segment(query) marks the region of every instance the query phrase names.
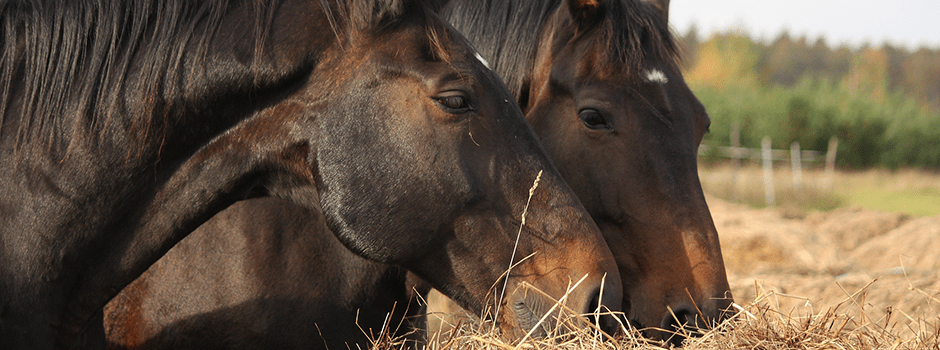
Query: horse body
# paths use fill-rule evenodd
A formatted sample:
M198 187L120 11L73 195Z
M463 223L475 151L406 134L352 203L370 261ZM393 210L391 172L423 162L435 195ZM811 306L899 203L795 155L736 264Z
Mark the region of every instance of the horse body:
M60 26L81 32L81 24L67 25L68 19L60 18L54 23L27 23L23 18L41 15L43 3L7 2L3 10L5 34L3 69L5 80L2 136L3 156L2 231L0 257L3 268L2 306L4 310L0 324L4 348L12 343L27 348L41 348L44 341L55 340L66 344L91 313L182 236L186 229L196 226L250 181L245 175L264 165L265 159L278 145L261 143L269 148L247 153L236 139L244 136L244 124L225 135L211 126L237 124L238 118L248 118L245 112L230 113L247 104L223 96L247 88L248 82L233 84L219 76L206 78L206 85L228 87L223 93L210 93L198 87L158 93L162 101L140 101L153 92L145 80L181 78L169 72L164 76L131 65L131 52L114 52L100 36L116 33L97 34L96 51L83 56L75 52L72 59L86 71L72 72L54 62L16 61L16 55L42 55L31 50L55 51L32 41L49 40L48 46L67 42L69 38L49 38L41 31ZM264 67L266 72L253 72L261 85L276 95L290 77L286 72L300 67ZM156 112L146 108L167 110L165 124L181 123L184 118L201 118L190 126L196 130L207 128L212 132L196 133L190 129L168 130L156 120L151 126L145 118ZM179 112L190 95L200 96L201 102L218 105L231 105L231 109ZM113 95L103 87L72 86L86 94L48 91L69 83L112 86L120 92ZM51 98L111 100L97 105L70 100L75 106L55 105ZM127 36L137 36L143 46L158 46L157 42L142 40L141 27ZM105 60L121 61L124 66L95 67ZM43 64L58 69L44 82ZM141 120L112 116L142 112ZM226 66L235 62L202 62L206 66ZM180 44L178 50L196 50L195 45ZM86 16L101 15L88 10ZM199 42L198 33L189 39ZM160 137L159 143L147 139Z
M378 339L383 325L392 337L407 336L424 318L416 317L424 311L419 305L406 303L417 293L426 292L409 279L404 269L363 259L345 248L328 230L321 214L277 199L261 198L239 202L218 214L168 252L165 256L109 303L104 314L110 348L155 349L326 348L369 347L370 337ZM99 343L85 348L104 348Z
M350 250L372 259L405 266L470 309L482 310L491 284L509 264L516 217L525 205L531 181L540 170L545 174L528 211L544 225L530 229L540 237L523 236L518 253L541 252L508 276L511 292L525 281L559 297L569 281L589 274L584 288L569 298L578 310L594 303L604 274L617 271L599 232L545 155L498 78L475 59L472 50L453 32L428 14L428 5L420 1L353 1L349 3L296 1L246 2L166 0L161 2L103 0L87 2L11 1L0 4L4 40L0 57L0 165L0 328L0 349L68 347L93 313L191 231L236 200L262 196L280 197L324 214L331 229ZM500 303L534 306L534 314L503 315L501 324L509 329L545 312L530 294L510 292ZM619 297L619 285L607 286L603 294ZM616 309L620 300L602 301Z

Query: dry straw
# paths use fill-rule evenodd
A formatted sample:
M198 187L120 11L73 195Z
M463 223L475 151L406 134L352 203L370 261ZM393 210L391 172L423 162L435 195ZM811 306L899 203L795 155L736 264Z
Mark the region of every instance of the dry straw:
M761 350L800 349L812 350L823 349L853 350L872 349L940 349L940 304L936 272L929 268L921 267L908 271L902 262L900 270L907 281L898 285L899 275L886 275L879 279L846 280L826 275L827 285L834 284L837 294L815 292L822 284L787 288L789 293L776 292L758 283L754 284L753 293L735 293L740 296L746 294L754 299L748 303L732 304L736 314L710 329L699 331L680 328L681 335L685 337L684 348L692 350L731 349L757 349ZM671 345L642 337L643 332L653 329L635 329L625 324L618 335L603 341L597 337L599 330L588 321L563 305L564 296L553 309L558 311L554 320L536 327L549 327L544 338L504 339L492 325L492 318L485 317L483 321L474 317L437 313L428 316L446 326L427 334L410 334L426 340L425 348L434 350L466 349L470 350L559 349L668 349ZM413 348L406 337L392 338L387 330L396 326L389 324L373 338L372 348L378 350ZM809 276L791 275L798 282L810 281ZM868 254L897 255L875 250ZM535 328L523 332L535 335ZM927 230L921 226L915 226L916 231ZM499 289L494 286L492 296ZM540 293L533 288L531 292Z
M680 330L686 338L683 349L694 350L733 349L757 349L768 350L791 349L813 350L912 349L940 349L940 320L935 315L931 320L925 317L915 318L900 311L894 312L889 308L885 316L875 319L867 317L872 307L864 302L865 288L853 293L846 291L845 301L819 312L806 315L780 309L777 301L781 298L803 300L807 299L764 290L760 284L754 283L759 296L747 305L733 304L738 313L710 329L695 335L684 329ZM642 337L643 331L624 325L620 333L611 339L600 341L595 335L599 330L583 317L576 315L559 301L556 307L568 316L558 318L553 330L546 337L538 339L506 340L490 327L482 327L479 320L453 315L428 315L458 320L449 327L428 335L426 348L430 350L504 350L527 349L561 350L584 349L637 349L670 349L669 345ZM384 332L374 339L372 350L412 349L414 345L403 338L392 339ZM925 292L912 287L912 291L929 295Z

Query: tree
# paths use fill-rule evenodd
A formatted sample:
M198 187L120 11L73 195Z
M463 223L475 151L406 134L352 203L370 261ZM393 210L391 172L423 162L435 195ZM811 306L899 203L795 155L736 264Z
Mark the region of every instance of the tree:
M903 92L910 95L922 104L922 105L935 112L940 112L940 50L933 50L922 48L907 57L907 58L902 64L902 76L900 85L903 87Z
M709 85L716 88L721 89L729 85L757 86L757 77L755 71L757 59L757 53L754 45L749 38L738 33L712 35L710 39L700 45L696 61L686 76L689 81Z
M887 54L883 49L866 48L859 52L856 56L849 74L847 77L847 86L856 94L870 97L879 102L884 102L888 91L887 87L888 79L889 58Z

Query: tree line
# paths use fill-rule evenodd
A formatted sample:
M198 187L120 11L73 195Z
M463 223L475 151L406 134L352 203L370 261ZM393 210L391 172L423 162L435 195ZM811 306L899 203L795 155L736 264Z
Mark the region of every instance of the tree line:
M908 49L885 44L880 47L866 46L852 48L844 46L832 47L822 37L812 41L804 37L794 38L785 32L770 42L756 41L741 33L731 32L716 34L703 40L694 27L679 37L684 47L683 63L688 84L707 107L712 120L712 128L705 141L718 145L728 145L731 124L739 125L742 145L746 147L758 147L763 136L771 136L775 148L786 148L795 140L805 149L825 150L830 136L838 137L840 141L837 163L842 167L857 168L884 167L892 168L911 167L940 170L940 50L933 48Z

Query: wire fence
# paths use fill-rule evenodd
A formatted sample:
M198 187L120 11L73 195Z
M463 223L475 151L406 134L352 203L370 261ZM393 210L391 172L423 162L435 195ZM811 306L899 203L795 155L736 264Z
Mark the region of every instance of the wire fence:
M798 191L803 188L803 163L825 163L825 171L821 186L825 188L831 188L833 180L835 163L838 145L838 138L832 137L829 142L828 149L824 152L813 150L801 150L799 142L793 142L788 149L773 149L771 137L764 137L761 149L740 147L740 135L737 124L732 124L730 146L714 146L706 144L702 144L699 149L699 156L729 158L733 169L732 179L737 179L737 172L740 168L742 160L762 161L766 206L774 205L776 201L775 195L774 162L788 162L790 166L794 191Z

